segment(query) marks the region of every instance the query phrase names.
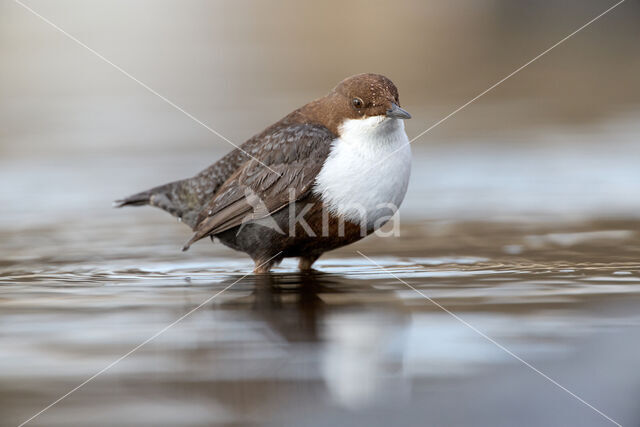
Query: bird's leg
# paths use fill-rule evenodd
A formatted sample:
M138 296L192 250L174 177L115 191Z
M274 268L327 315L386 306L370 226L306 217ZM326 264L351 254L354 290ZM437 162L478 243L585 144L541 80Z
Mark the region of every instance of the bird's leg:
M320 257L318 256L309 256L305 257L301 257L299 260L299 264L298 267L301 272L308 272L312 270L312 266L315 261Z
M256 274L260 274L269 273L271 269L275 262L274 260L264 260L256 259L258 260L254 260L255 265L253 273Z

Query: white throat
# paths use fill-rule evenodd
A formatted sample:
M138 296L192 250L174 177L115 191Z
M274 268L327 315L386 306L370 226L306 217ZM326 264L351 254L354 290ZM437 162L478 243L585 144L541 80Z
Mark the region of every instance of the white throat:
M331 213L358 224L365 222L369 228L377 228L382 225L381 221L390 216L400 205L405 196L410 175L411 161L411 152L403 121L382 116L375 116L362 119L353 119L345 120L339 129L340 136L333 141L330 153L316 179L314 190Z

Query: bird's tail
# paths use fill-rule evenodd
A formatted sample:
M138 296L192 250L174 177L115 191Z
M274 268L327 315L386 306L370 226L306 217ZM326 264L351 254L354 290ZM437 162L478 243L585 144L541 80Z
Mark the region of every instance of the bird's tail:
M209 192L201 187L197 178L189 178L159 186L127 197L114 202L114 207L120 208L126 206L139 206L150 205L161 209L176 217L186 224L193 228L195 227L198 215L204 204L210 195Z
M202 171L193 177L173 182L144 191L114 202L114 207L151 205L166 211L194 229L197 223L199 213L211 200L217 190L239 166L249 158L247 152L252 152L252 147L245 144L242 149L236 149L226 155L220 160Z
M128 197L126 198L114 201L114 207L119 208L125 206L141 206L145 205L150 204L152 192L150 191L146 191Z

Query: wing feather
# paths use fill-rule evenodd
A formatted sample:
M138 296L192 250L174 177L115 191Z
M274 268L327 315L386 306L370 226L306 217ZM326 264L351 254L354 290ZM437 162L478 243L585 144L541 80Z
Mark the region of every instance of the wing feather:
M324 126L312 124L295 124L277 130L271 134L264 136L263 148L256 155L257 160L249 159L225 182L221 186L207 206L200 212L193 236L183 249L188 249L191 244L209 235L214 235L238 226L247 221L256 220L269 216L287 206L292 202L305 196L311 191L314 181L330 151L331 143L336 136Z

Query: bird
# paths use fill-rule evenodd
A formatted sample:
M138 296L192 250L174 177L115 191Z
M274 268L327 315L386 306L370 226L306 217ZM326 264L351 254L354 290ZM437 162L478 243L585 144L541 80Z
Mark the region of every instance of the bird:
M206 237L249 255L255 264L254 274L268 273L285 258L299 258L298 268L303 272L312 270L312 265L323 253L355 242L379 229L391 218L402 202L407 190L411 168L411 148L403 123L412 116L400 106L398 90L390 79L380 74L366 73L347 77L325 95L302 106L251 138L193 177L164 184L114 202L116 207L152 205L169 213L193 229L194 234L183 249Z

